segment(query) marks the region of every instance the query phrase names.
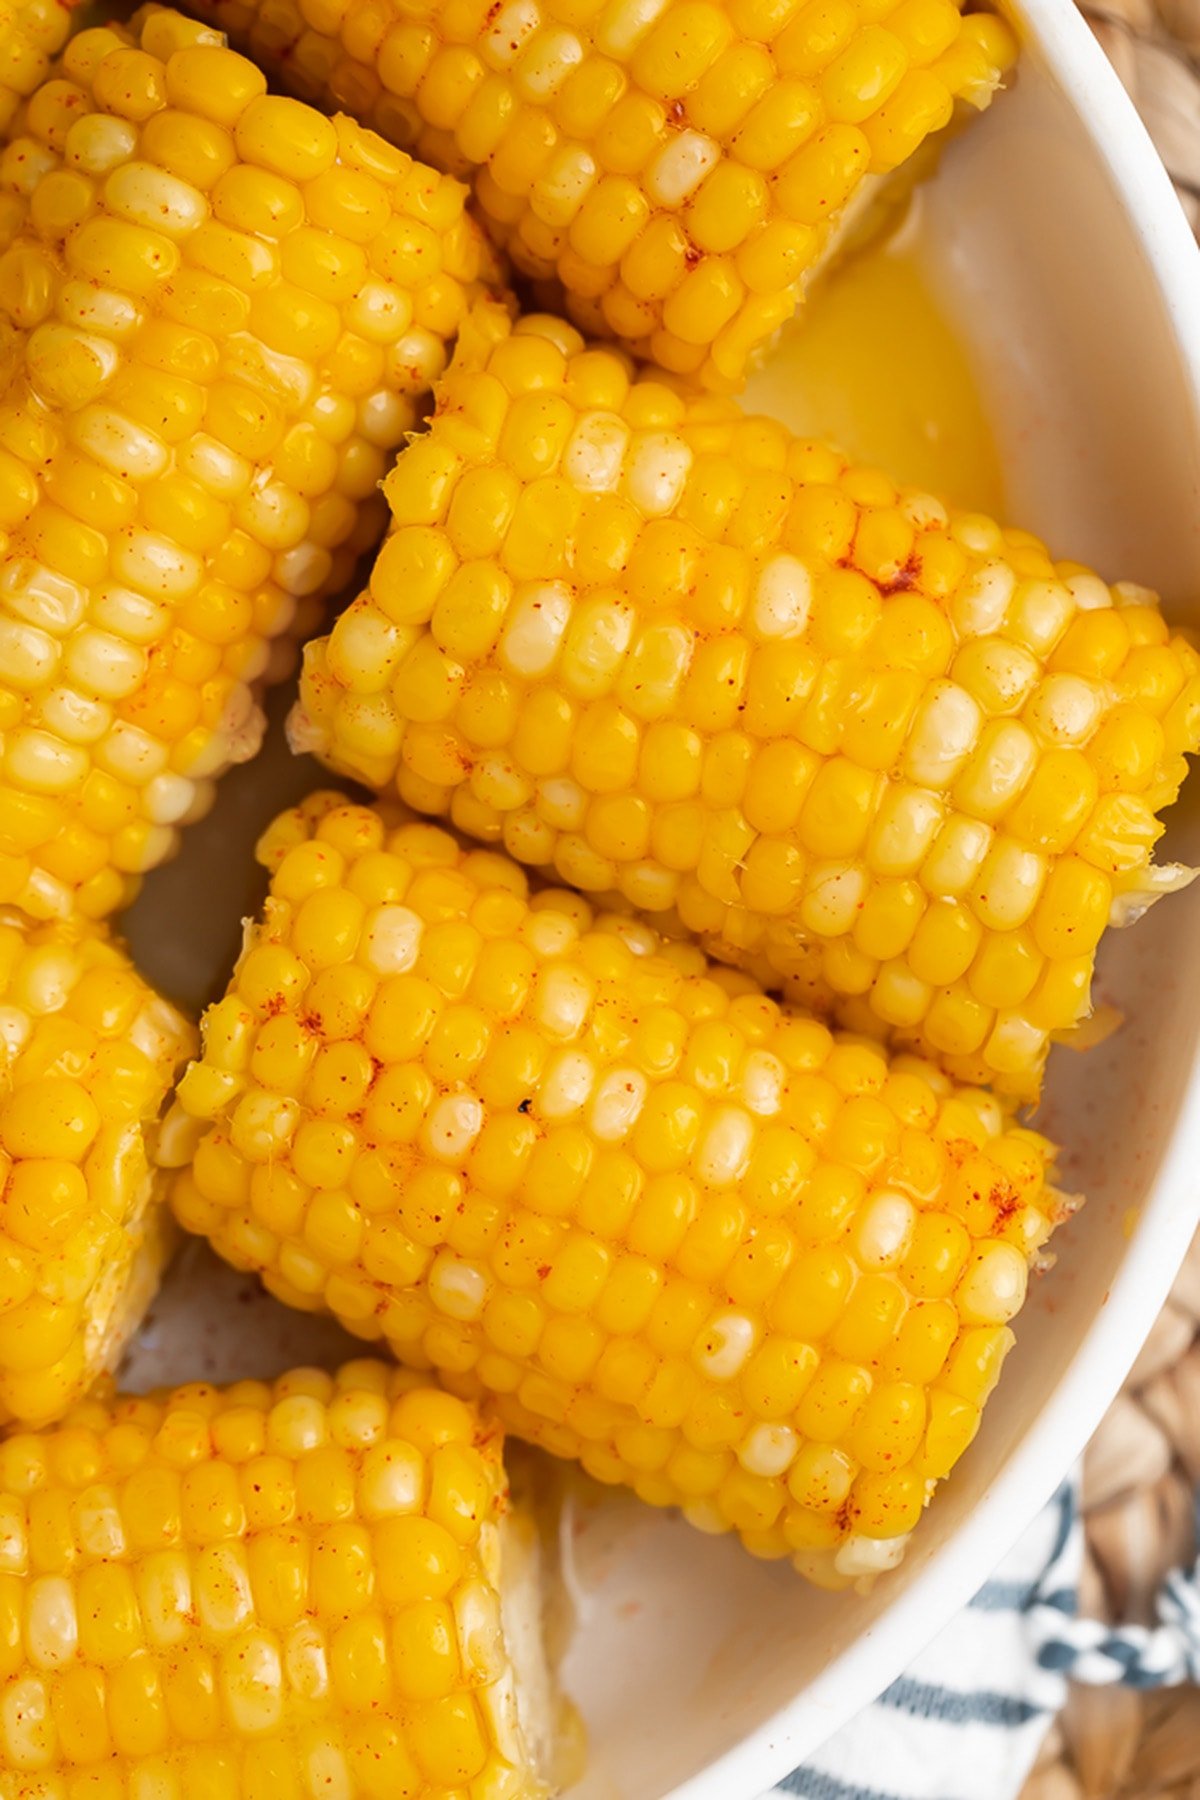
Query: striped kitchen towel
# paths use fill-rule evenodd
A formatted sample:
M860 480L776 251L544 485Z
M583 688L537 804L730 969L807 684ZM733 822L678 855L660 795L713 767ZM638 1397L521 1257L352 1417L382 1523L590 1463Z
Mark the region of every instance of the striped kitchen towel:
M1075 1656L1064 1652L1073 1635L1083 1541L1076 1482L1070 1481L1060 1491L972 1602L883 1694L841 1730L764 1800L795 1796L802 1800L1013 1800L1023 1784L1051 1719L1062 1705Z

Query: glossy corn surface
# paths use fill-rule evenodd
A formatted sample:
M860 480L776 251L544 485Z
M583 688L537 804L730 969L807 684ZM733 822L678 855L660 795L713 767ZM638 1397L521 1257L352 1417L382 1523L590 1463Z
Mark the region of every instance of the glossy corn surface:
M1095 947L1109 919L1133 913L1177 872L1151 868L1152 849L1200 738L1200 657L1166 626L1155 595L1052 558L1036 538L945 507L724 400L696 398L645 377L551 321L528 320L494 346L486 367L447 376L431 433L401 458L386 487L395 523L365 593L307 653L293 740L347 772L586 890L607 892L698 934L715 954L759 966L806 1004L932 1052L960 1077L1033 1092L1050 1038L1087 1014Z
M58 73L33 93L0 160L0 182L25 218L0 258L0 328L9 327L9 378L0 401L0 894L36 916L109 914L175 845L180 825L206 810L219 771L253 754L261 735L260 688L289 669L295 640L316 623L319 599L344 583L381 524L378 483L443 361L475 280L482 241L463 216L463 191L342 117L333 121L292 99L266 95L265 77L210 30L158 9L145 14L136 40L115 28L84 31L70 41Z
M94 928L52 923L37 926L6 907L0 910L0 1362L0 1421L42 1421L62 1415L99 1373L113 1365L154 1291L165 1245L164 1224L148 1153L171 1083L194 1047L193 1030L176 1010L151 992L118 948Z
M46 78L52 60L66 41L70 23L71 0L0 0L0 135L8 130L21 102Z
M994 1099L782 1009L742 973L708 964L695 946L663 944L645 924L595 916L580 897L551 889L531 900L517 865L422 822L389 826L379 814L326 794L281 817L262 840L272 889L224 998L204 1017L204 1056L185 1074L160 1146L164 1161L185 1164L173 1190L179 1220L294 1306L331 1309L348 1327L467 1394L488 1391L511 1429L709 1530L736 1530L756 1554L789 1558L817 1580L840 1585L895 1562L935 1485L970 1442L1010 1341L1027 1274L1056 1216L1043 1138L1009 1126Z
M0 1672L0 1791L171 1800L318 1800L432 1800L448 1793L528 1800L540 1793L525 1761L500 1615L498 1526L505 1494L498 1433L452 1396L420 1388L397 1369L359 1361L330 1376L313 1369L220 1390L198 1383L165 1394L85 1402L55 1431L14 1436L0 1446Z
M438 166L476 175L474 192L489 229L523 273L547 285L547 303L566 310L586 331L613 337L672 370L694 372L709 386L733 387L790 313L843 212L869 177L894 168L948 122L957 99L985 106L1016 50L1008 29L994 16L961 17L953 0L651 0L247 0L202 0L199 8L297 93L342 106Z

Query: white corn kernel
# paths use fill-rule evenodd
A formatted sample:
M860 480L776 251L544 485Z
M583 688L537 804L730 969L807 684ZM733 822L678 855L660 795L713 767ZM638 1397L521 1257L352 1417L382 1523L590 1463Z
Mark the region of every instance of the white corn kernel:
M799 1443L796 1433L786 1425L763 1422L753 1427L737 1450L738 1461L749 1473L768 1479L777 1478L785 1473L794 1459Z
M446 1315L464 1322L475 1321L481 1317L488 1294L489 1282L486 1273L475 1265L462 1260L449 1251L441 1251L431 1265L427 1279L430 1300L437 1309Z
M165 472L170 457L166 445L150 431L125 417L113 408L94 405L84 409L71 419L70 436L73 443L102 466L123 479L141 483L153 479Z
M572 31L562 28L548 28L538 32L520 57L513 71L514 86L530 101L537 103L552 97L584 59L584 47L579 37Z
M759 1333L755 1323L747 1314L731 1311L717 1315L711 1320L700 1336L693 1352L693 1359L702 1374L714 1381L733 1381L742 1370L756 1346Z
M179 600L193 593L199 586L204 574L203 563L197 555L183 549L170 538L134 528L114 536L111 557L113 571L117 578L153 599Z
M624 486L629 497L642 513L650 517L667 515L676 507L682 495L693 460L691 449L682 438L672 433L640 433L633 438L624 473Z
M783 639L802 636L807 626L812 602L812 581L807 567L795 556L780 554L770 559L761 570L756 583L750 610L750 621L760 637L770 639Z
M455 1162L464 1159L481 1131L484 1121L484 1110L478 1098L466 1091L444 1095L431 1107L423 1127L422 1138L429 1153L444 1161Z
M184 237L196 230L209 214L209 205L203 194L193 186L150 163L129 160L113 170L103 187L105 204L117 215L144 227L162 231L173 237Z
M59 645L51 635L33 626L14 619L0 619L0 666L3 670L3 682L6 687L21 690L38 690L54 677L61 652Z
M67 744L47 732L31 728L22 728L11 733L4 751L4 764L7 774L17 785L38 793L64 793L82 784L88 772L88 758L83 751Z
M592 492L613 492L618 487L631 434L625 422L615 413L594 411L581 414L569 440L563 458L563 474L578 488Z
M63 636L79 624L86 611L87 593L85 588L32 560L15 559L7 560L0 569L0 595L6 612L55 636Z
M983 722L981 710L972 695L951 681L940 681L932 685L911 726L903 757L904 772L909 779L923 786L939 790L947 788L957 776L974 746Z
M1028 1277L1028 1266L1025 1258L1013 1245L993 1239L976 1247L955 1290L955 1302L964 1323L984 1325L1003 1325L1014 1317L1024 1303Z
M695 1166L699 1180L709 1186L717 1188L732 1186L745 1174L753 1147L755 1127L749 1115L738 1107L723 1106L715 1109L699 1144L695 1157Z
M103 114L90 114L79 119L71 126L65 141L65 162L86 174L99 177L124 162L133 155L138 143L138 130L132 122Z
M1107 609L1113 606L1113 596L1107 585L1096 574L1080 573L1067 578L1065 584L1079 610L1084 611Z
M834 1566L839 1574L853 1578L869 1578L897 1567L903 1559L910 1534L884 1539L869 1538L861 1534L852 1534L838 1549L834 1558Z
M753 1048L746 1057L741 1074L741 1093L743 1101L750 1112L760 1117L773 1117L780 1111L787 1079L787 1072L782 1060L771 1052Z
M559 964L542 969L535 984L531 1013L534 1020L549 1037L563 1042L573 1040L583 1030L594 999L594 984L583 970Z
M583 145L569 144L560 145L538 177L530 196L529 207L535 218L555 229L562 229L570 225L597 179L599 171L595 158Z
M509 0L490 21L490 28L481 34L479 41L479 54L492 68L498 71L511 68L542 23L540 11L535 0Z
M953 622L960 637L965 638L987 635L997 632L1004 621L1017 584L1014 571L1005 563L994 562L987 564L962 584L951 606Z
M1047 676L1031 698L1025 710L1025 719L1047 742L1067 746L1079 746L1085 744L1098 727L1106 709L1105 695L1095 683L1073 674L1060 673Z
M712 139L693 129L685 129L674 134L646 167L643 177L646 192L650 200L665 208L678 209L688 200L721 157L720 148Z
M614 1068L603 1076L592 1097L589 1112L589 1124L594 1136L605 1142L620 1142L632 1130L643 1107L648 1089L647 1080L641 1072L632 1068Z
M78 1625L72 1581L65 1577L44 1575L31 1582L26 1598L24 1632L25 1644L30 1661L40 1670L53 1670L73 1661L78 1645Z
M536 789L536 804L539 817L555 831L576 832L582 828L588 804L588 797L582 788L568 777L552 777L539 782Z
M367 913L357 958L376 973L387 976L405 973L413 967L417 961L424 926L421 917L410 909L398 904L384 904Z
M499 652L501 659L512 672L528 680L544 677L553 666L569 622L571 610L570 590L560 583L546 583L520 588L510 608L506 628L500 642Z
M142 790L142 804L145 815L154 825L163 826L180 824L188 819L196 800L196 785L183 776L168 771L152 778Z
M144 677L148 666L146 652L122 638L101 630L84 629L70 641L64 662L64 673L73 682L92 694L109 699L118 699L130 694Z
M800 907L801 921L809 930L822 937L834 937L844 935L852 929L867 893L867 877L865 869L855 864L815 864L810 873L809 887Z
M595 1065L590 1057L575 1051L563 1051L551 1059L544 1070L537 1097L536 1108L539 1115L547 1120L555 1121L575 1116L583 1109L591 1095L595 1080Z
M861 1267L870 1270L878 1270L894 1266L904 1259L911 1244L916 1222L916 1211L912 1203L901 1193L885 1190L870 1197L855 1223L851 1237L853 1251Z
M669 4L671 0L609 0L594 28L594 41L598 51L623 63Z
M93 744L107 731L112 722L112 708L107 702L80 692L70 686L63 684L51 688L36 701L34 715L38 722L66 744L79 745Z

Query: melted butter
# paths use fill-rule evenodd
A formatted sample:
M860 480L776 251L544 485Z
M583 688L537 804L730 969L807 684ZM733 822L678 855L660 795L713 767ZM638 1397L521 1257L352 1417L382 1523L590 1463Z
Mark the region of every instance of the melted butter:
M771 412L800 434L832 440L855 459L878 465L900 482L926 489L959 507L1004 516L1004 492L999 460L966 348L938 304L923 252L919 201L910 208L900 231L881 239L878 234L846 256L815 286L798 321L789 326L765 367L752 379L745 399L751 407Z

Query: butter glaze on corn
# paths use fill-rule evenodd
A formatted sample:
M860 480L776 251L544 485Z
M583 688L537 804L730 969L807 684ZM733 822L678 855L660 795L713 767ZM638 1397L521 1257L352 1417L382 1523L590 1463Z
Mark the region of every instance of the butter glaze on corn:
M722 400L687 397L549 321L528 320L496 344L485 367L447 375L431 432L403 454L386 486L395 524L363 595L307 653L293 742L360 779L592 892L618 891L625 901L699 934L713 953L761 968L807 1005L921 1047L963 1078L1033 1092L1050 1038L1087 1014L1095 947L1110 917L1132 915L1180 872L1151 866L1161 810L1173 801L1200 738L1200 657L1164 623L1155 595L1052 559L1036 538L945 507Z
M179 1220L294 1306L330 1309L346 1326L469 1395L487 1390L511 1429L658 1504L677 1504L703 1529L736 1531L756 1554L790 1558L817 1581L839 1586L896 1561L933 1488L970 1442L1009 1345L1028 1270L1057 1216L1044 1139L1008 1123L998 1102L915 1061L846 1039L766 998L751 979L626 918L596 919L585 901L558 889L530 898L517 865L422 822L389 827L378 813L320 794L275 822L259 849L273 876L262 922L251 926L227 995L203 1019L204 1056L185 1074L159 1147L163 1161L183 1167L172 1192Z
M165 1240L148 1150L170 1087L194 1045L194 1032L180 1014L150 991L119 949L92 926L51 923L34 925L8 908L0 909L0 1421L38 1422L58 1416L117 1358L156 1286Z
M481 239L463 215L463 191L344 118L330 120L292 99L266 96L264 76L211 31L170 12L148 11L135 40L115 28L85 31L70 41L59 72L32 96L0 161L0 184L28 215L0 260L0 320L20 342L0 406L0 896L37 916L110 913L175 845L180 825L205 811L220 770L253 754L261 735L260 687L289 669L295 640L315 624L319 597L343 584L380 527L379 479L444 360L478 270Z
M402 1371L363 1361L330 1376L313 1369L218 1390L201 1383L144 1398L91 1399L54 1431L13 1436L0 1446L0 1782L4 1795L95 1795L97 1800L292 1800L319 1795L352 1800L432 1800L451 1793L496 1800L535 1800L543 1791L525 1759L516 1693L501 1621L499 1522L506 1503L499 1436L453 1396L419 1388Z
M524 274L549 285L546 300L589 332L615 337L643 356L722 388L741 383L748 365L793 311L805 279L865 176L893 169L949 121L956 99L984 107L1016 52L1010 32L996 17L962 17L952 0L493 0L201 0L198 8L294 91L321 103L341 106L434 164L475 178L476 198L489 230Z

